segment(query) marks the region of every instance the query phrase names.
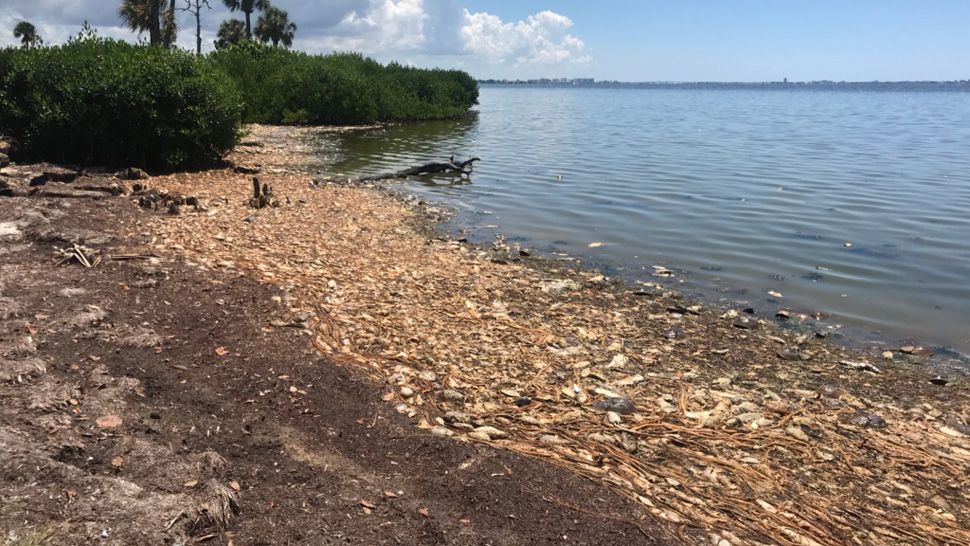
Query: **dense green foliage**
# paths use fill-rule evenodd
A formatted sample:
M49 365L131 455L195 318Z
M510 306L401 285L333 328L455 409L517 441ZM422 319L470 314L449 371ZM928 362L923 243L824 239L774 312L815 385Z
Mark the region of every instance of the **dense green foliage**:
M89 34L62 46L41 48L0 50L0 132L14 138L28 159L87 164L132 165L153 169L173 169L213 161L233 147L237 140L241 121L242 102L237 88L225 73L206 60L184 52L136 45L99 38Z
M0 50L0 133L14 138L24 159L92 165L136 166L159 170L177 169L214 161L236 144L242 122L297 124L358 124L446 118L462 115L478 100L478 83L462 71L417 69L393 63L386 66L358 54L308 55L247 40L204 57L162 47L138 45L100 38L88 29L64 46Z
M478 85L467 73L455 70L433 70L410 68L392 62L386 66L357 54L310 55L248 42L244 42L213 53L209 57L214 64L224 69L237 84L245 102L245 121L259 123L312 124L354 124L446 118L465 114L478 100Z

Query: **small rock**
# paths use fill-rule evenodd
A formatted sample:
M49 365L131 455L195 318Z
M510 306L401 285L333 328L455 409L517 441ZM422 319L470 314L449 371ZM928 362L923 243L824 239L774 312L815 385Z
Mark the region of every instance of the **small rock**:
M626 451L632 454L636 453L638 449L638 443L635 437L628 433L622 433L620 439L621 447Z
M800 361L809 360L809 358L806 354L790 348L786 348L777 352L777 356L787 361Z
M115 173L115 177L124 180L144 180L149 178L149 175L143 170L138 168L132 167L123 170Z
M766 417L761 417L755 421L750 424L751 428L755 429L770 426L774 424L774 420Z
M841 389L835 386L831 385L824 385L818 389L818 393L823 397L834 398L838 399L841 394Z
M477 430L473 430L467 434L467 437L473 439L484 441L491 441L490 435L485 432Z
M607 413L607 418L608 422L612 424L617 425L622 423L622 417L616 412L611 411Z
M447 411L444 418L446 422L450 424L461 423L466 423L470 421L470 417L466 414L461 412L455 411Z
M949 506L948 502L940 495L935 495L930 499L930 503L936 507L943 510L948 510Z
M442 391L442 397L447 400L452 401L460 402L464 400L465 396L460 392L450 389Z
M948 380L945 379L938 375L938 376L929 380L932 384L940 386L944 386L948 384Z
M8 155L4 153L0 153L0 168L6 167L6 166L10 165L10 160Z
M96 420L96 424L101 428L108 429L112 429L117 428L121 426L123 422L122 418L116 415L107 415Z
M912 354L916 349L917 348L911 345L907 345L900 348L900 352L907 354Z
M733 324L733 326L740 329L749 330L753 330L758 328L758 321L755 319L747 317L739 317Z
M945 422L946 426L966 436L970 436L970 425L963 423L959 418L954 415L951 415L946 418Z
M607 367L610 368L622 368L626 366L629 362L629 358L622 354L617 354L613 356L613 357Z
M454 434L451 430L443 426L436 426L431 429L431 433L437 436L448 437Z
M556 435L548 434L540 436L538 440L543 443L554 445L564 445L569 443L562 438Z
M413 397L415 393L414 392L410 387L404 386L400 388L400 394L405 398L409 398Z
M601 411L614 412L620 414L631 414L635 412L636 408L633 402L627 398L620 398L612 397L598 401L593 404L593 408Z
M791 426L786 428L786 432L791 436L801 441L808 442L812 439L798 426Z
M485 434L489 437L498 439L507 437L507 433L494 427L488 426L482 426L475 429L474 428L474 432Z
M893 360L895 354L891 351L883 351L882 354L883 358L887 360Z
M781 309L776 313L776 317L782 320L785 320L790 319L791 315L791 311L790 311L786 309Z
M519 397L514 402L517 407L524 407L529 405L532 403L532 399L528 397Z
M426 381L433 382L437 380L437 376L435 372L428 370L424 370L419 373L418 376L421 379Z
M44 178L44 185L48 182L60 182L67 183L74 182L82 174L74 169L67 169L63 167L48 167L41 176L36 178Z
M873 413L859 411L849 422L853 424L869 428L884 428L888 425L885 419L878 415Z
M750 412L741 414L729 420L728 423L729 426L736 426L740 424L749 424L757 421L763 418L763 415L759 412Z

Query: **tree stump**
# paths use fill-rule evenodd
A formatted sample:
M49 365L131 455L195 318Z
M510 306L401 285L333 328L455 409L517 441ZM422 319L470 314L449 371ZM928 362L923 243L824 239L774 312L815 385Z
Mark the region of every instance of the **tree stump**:
M268 206L275 207L279 207L279 202L274 198L272 189L269 185L265 183L261 185L257 177L253 177L252 181L253 185L253 195L249 202L249 204L252 208L261 209Z

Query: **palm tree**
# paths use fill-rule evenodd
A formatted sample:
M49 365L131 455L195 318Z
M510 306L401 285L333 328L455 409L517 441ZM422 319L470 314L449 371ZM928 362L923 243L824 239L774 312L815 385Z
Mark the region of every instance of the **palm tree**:
M118 13L126 25L132 30L140 33L148 30L150 37L150 44L155 45L160 44L166 47L171 47L175 43L177 28L175 16L175 0L169 0L168 8L162 13L162 7L166 0L122 0Z
M274 46L278 46L282 42L285 47L289 48L292 44L295 32L297 28L296 24L289 21L287 12L275 7L269 7L258 19L255 31L256 37L263 42L272 42Z
M35 26L31 23L27 21L22 21L16 25L13 32L15 38L20 38L23 49L29 49L32 47L42 44L42 40L37 34Z
M245 26L242 21L234 19L229 19L222 22L218 31L215 43L216 49L223 49L231 45L239 43L246 39L245 32Z
M223 0L224 4L231 12L242 11L245 15L245 26L247 38L252 39L251 20L251 15L254 10L264 11L270 8L270 4L269 0Z

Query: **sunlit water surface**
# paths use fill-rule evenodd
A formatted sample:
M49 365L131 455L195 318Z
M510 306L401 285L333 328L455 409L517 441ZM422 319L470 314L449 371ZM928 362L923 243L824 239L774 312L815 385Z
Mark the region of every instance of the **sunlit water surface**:
M459 210L453 228L467 230L473 240L490 241L497 233L541 253L567 253L634 281L652 279L653 265L667 266L678 273L673 282L717 302L752 305L766 313L784 306L800 312L822 311L863 339L909 340L970 351L970 92L759 90L682 90L515 88L483 86L478 116L466 120L405 125L341 136L334 171L355 175L372 174L445 158L481 156L470 184L457 184L450 176L413 181L410 190Z

